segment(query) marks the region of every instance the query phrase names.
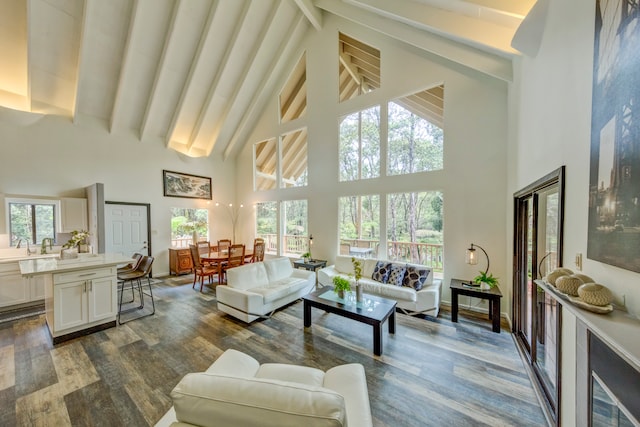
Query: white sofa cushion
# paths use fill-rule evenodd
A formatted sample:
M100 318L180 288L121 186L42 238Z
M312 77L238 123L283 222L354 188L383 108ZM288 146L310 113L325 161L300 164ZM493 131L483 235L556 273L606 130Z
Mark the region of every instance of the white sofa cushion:
M253 293L262 295L264 304L277 300L295 292L307 286L308 282L303 279L292 277L288 277L268 284L265 286L253 287L249 290Z
M266 269L268 277L268 282L272 283L279 280L290 277L292 275L293 269L291 262L286 256L267 260L263 263Z
M353 265L351 259L351 257L345 256L337 256L335 262L335 268L338 272L346 274L353 274Z
M246 290L256 287L267 285L269 282L269 278L264 263L250 263L227 270L227 286L237 289Z
M329 389L279 380L256 378L240 378L208 373L191 373L184 377L171 393L176 415L178 421L200 426L227 427L258 425L265 427L299 426L326 427L338 427L346 425L345 400L342 395Z

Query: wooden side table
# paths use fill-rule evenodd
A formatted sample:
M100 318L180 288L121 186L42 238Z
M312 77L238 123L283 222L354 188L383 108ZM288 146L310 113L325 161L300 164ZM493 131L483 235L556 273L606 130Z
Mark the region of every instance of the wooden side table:
M193 269L193 265L189 248L178 248L170 247L169 250L169 256L170 274L174 274L176 275L188 273L192 273Z
M459 295L464 295L489 300L489 317L492 321L492 331L500 334L500 299L503 297L497 285L487 290L482 290L478 287L469 286L467 281L452 278L451 280L450 287L452 299L452 305L451 318L452 322L457 322L458 314L458 300Z

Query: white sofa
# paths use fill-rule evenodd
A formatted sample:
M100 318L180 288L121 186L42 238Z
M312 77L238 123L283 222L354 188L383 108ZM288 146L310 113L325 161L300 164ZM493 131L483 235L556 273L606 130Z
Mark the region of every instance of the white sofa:
M155 427L185 427L190 426L241 427L332 426L367 427L372 426L372 418L364 369L361 364L349 364L337 366L324 372L319 369L295 365L268 363L260 365L253 357L229 348L205 372L187 374L171 392L174 405L157 423Z
M275 310L300 298L308 293L314 288L316 281L315 273L307 270L294 269L289 258L281 257L247 264L227 270L227 284L216 286L217 305L218 309L243 321L249 323L259 318L269 317Z
M378 261L382 261L400 266L409 266L415 270L425 270L429 268L421 265L374 259L362 259L362 277L360 281L365 293L379 296L397 301L397 308L407 314L425 314L438 317L441 292L441 280L433 278L433 270L429 272L422 288L417 290L410 286L400 286L381 282L371 279ZM336 256L335 264L319 270L318 275L318 282L323 286L333 286L333 277L337 275L353 280L353 271L352 256Z

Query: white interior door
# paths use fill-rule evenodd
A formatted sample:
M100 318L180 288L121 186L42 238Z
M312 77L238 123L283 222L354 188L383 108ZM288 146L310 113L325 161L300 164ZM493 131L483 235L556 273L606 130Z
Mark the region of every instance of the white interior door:
M146 255L150 255L149 232L149 212L150 206L147 204L129 204L110 202L105 202L105 251L108 253L119 253L125 256L131 256L136 252Z

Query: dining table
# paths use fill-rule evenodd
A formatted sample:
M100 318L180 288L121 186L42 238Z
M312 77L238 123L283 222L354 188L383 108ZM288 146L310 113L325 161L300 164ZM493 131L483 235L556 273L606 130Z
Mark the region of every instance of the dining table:
M221 278L223 263L228 260L228 250L221 251L211 251L207 254L200 254L200 260L202 264L212 264L217 265L218 269L217 275ZM246 259L251 259L253 255L253 249L245 249L245 254L244 258L246 263Z

